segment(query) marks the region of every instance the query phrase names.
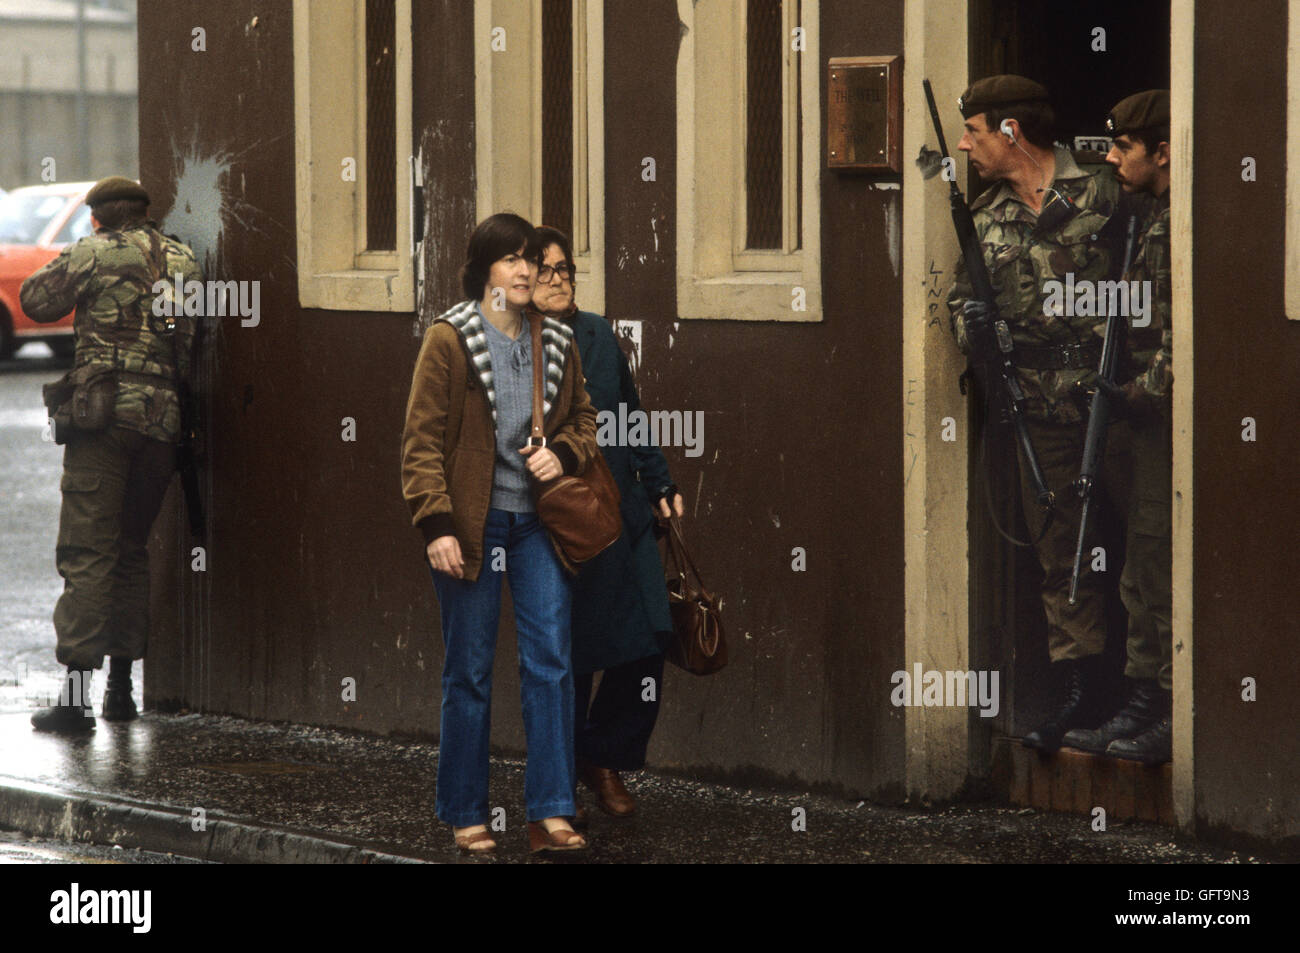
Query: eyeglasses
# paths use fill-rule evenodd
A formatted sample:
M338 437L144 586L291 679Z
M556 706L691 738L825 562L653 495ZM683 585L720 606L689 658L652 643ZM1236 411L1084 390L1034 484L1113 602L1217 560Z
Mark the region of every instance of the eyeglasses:
M572 279L573 275L573 271L571 267L568 263L560 263L553 266L544 264L540 266L537 277L539 282L549 282L556 273L563 279L567 281Z

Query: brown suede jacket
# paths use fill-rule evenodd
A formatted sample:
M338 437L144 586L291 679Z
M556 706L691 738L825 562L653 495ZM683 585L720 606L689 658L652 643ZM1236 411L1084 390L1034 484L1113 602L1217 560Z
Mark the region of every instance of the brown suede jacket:
M491 369L481 322L469 301L440 316L426 332L414 369L403 436L402 469L403 494L426 543L445 535L455 535L461 548L467 581L477 580L484 558L484 532L490 502L495 462L495 428ZM544 320L547 391L544 424L548 448L557 456L565 474L580 475L597 452L595 411L588 398L578 350L567 325L549 318Z

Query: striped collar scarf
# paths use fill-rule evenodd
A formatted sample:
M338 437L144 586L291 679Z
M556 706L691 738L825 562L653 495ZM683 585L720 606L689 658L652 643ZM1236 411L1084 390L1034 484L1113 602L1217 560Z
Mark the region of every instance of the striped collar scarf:
M490 353L484 324L485 320L476 301L467 300L446 311L435 320L445 321L453 326L464 340L471 360L487 395L494 425L497 423L497 407ZM538 315L542 321L542 340L545 363L543 398L543 417L549 414L563 378L567 356L573 335L572 328L565 323L552 318ZM524 317L530 318L538 313L530 311Z

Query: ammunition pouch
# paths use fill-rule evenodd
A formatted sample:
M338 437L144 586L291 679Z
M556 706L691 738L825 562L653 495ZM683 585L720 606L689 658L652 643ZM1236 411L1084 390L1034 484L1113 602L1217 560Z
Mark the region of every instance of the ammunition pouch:
M56 381L45 385L42 390L44 402L53 424L53 435L55 443L66 444L71 428L91 432L106 430L112 423L117 393L117 380L114 368L91 364L85 364L75 368Z

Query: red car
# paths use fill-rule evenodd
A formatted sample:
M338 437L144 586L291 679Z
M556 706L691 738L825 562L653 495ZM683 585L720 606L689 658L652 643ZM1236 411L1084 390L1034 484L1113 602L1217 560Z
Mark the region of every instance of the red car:
M69 357L74 353L73 312L50 324L38 324L26 316L18 302L21 283L39 268L55 257L63 247L91 233L90 210L84 203L85 194L94 183L83 182L21 187L0 196L0 360L9 358L17 348L29 341L44 341L58 356Z

